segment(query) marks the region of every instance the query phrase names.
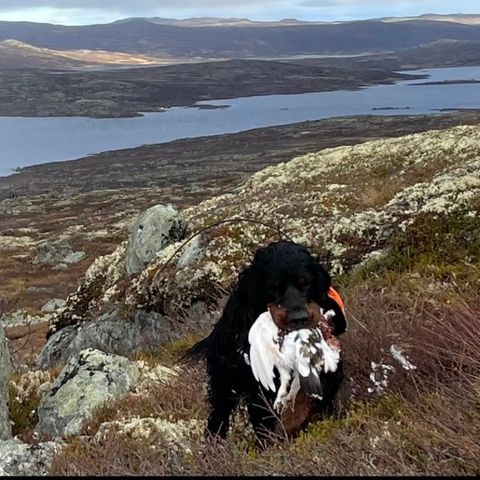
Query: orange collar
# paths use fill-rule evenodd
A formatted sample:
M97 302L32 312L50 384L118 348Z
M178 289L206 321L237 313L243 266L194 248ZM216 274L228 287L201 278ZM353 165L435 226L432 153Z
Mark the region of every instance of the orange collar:
M336 302L344 314L345 314L345 305L341 297L337 291L332 287L329 288L328 294L329 298Z

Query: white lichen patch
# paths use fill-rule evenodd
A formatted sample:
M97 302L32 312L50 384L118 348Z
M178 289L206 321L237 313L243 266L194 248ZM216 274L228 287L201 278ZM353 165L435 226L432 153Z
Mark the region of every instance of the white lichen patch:
M5 328L9 328L21 326L32 326L41 323L51 321L52 315L48 313L41 315L35 315L31 314L24 310L18 310L0 315L0 326Z
M136 440L151 440L155 434L161 434L162 439L167 442L170 446L186 449L193 436L199 437L203 429L203 423L196 419L186 420L179 420L174 422L163 419L149 417L145 418L134 417L127 419L103 423L100 427L96 435L97 439L102 440L107 434L113 430L115 434L124 435Z
M367 389L368 393L374 393L378 395L384 395L388 386L388 379L390 372L394 372L394 367L381 361L377 363L372 361L371 364L371 372L369 377L372 384L372 386Z
M135 389L135 393L145 393L152 389L157 388L161 385L169 384L173 379L179 375L179 367L171 368L161 365L150 366L149 364L143 361L137 361L136 365L140 373L139 381Z
M110 286L124 276L124 267L123 265L127 242L123 242L113 253L97 258L89 268L86 273L85 276L86 281L92 281L101 276L106 278Z
M0 250L15 250L19 248L31 248L37 243L34 239L29 236L8 236L0 236Z

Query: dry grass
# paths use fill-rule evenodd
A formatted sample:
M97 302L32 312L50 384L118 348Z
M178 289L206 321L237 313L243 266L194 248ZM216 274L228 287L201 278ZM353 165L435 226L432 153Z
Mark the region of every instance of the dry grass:
M86 474L199 475L205 476L240 475L480 475L480 314L480 292L479 287L480 245L477 219L423 217L394 239L388 256L337 279L337 285L347 302L349 329L342 339L349 396L335 416L310 425L296 440L279 439L264 452L254 449L251 433L243 414L238 415L227 442L207 441L193 433L186 443L174 448L160 435L137 442L113 432L104 440L74 440L55 460L52 471L56 475ZM123 405L104 410L94 422L93 431L104 421L135 415L154 416L174 420L194 418L204 423L206 415L203 377L200 371L185 371L178 379L140 398L125 400ZM386 365L384 392L374 386L371 376L375 365ZM401 350L416 369L406 370L391 354L392 344ZM377 366L375 379L380 380L382 371Z
M52 472L58 475L138 474L143 475L363 475L480 475L480 395L480 373L479 338L471 333L480 331L479 292L465 291L460 297L452 286L449 294L441 292L438 298L422 295L421 285L414 286L407 275L388 287L370 288L366 285L360 285L348 291L350 328L343 341L347 374L351 379L352 397L339 416L311 425L294 441L280 440L265 452L255 451L247 424L240 416L227 442L207 442L194 434L186 446L173 448L160 434L145 441L136 441L114 433L103 440L75 440L56 458ZM87 429L93 434L103 422L128 416L155 416L175 420L196 418L205 421L205 394L201 370L186 370L183 375L143 397L132 396L103 410ZM371 361L387 363L396 369L390 373L385 394L369 393ZM404 370L389 354L391 344L399 345L417 369L412 372Z

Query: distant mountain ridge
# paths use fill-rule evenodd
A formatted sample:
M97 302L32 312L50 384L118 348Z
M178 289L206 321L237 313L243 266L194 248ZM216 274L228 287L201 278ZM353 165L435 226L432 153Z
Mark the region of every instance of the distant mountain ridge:
M443 21L419 18L398 20L384 19L351 22L315 23L287 19L279 22L253 22L246 19L188 19L184 20L132 18L107 24L79 26L68 26L22 22L0 22L0 40L14 39L39 47L57 50L74 50L81 49L115 51L156 56L216 58L276 57L298 55L357 54L367 52L396 51L442 40L480 41L480 27L469 16L471 24L458 21Z
M313 21L301 20L294 18L287 18L276 21L266 21L252 20L248 18L239 18L233 17L229 18L215 17L196 17L181 19L157 17L132 17L119 20L113 23L123 23L133 20L143 20L162 25L191 26L240 26L244 25L269 26L302 25L317 25L340 24L369 21L397 22L410 21L432 21L447 22L471 25L476 25L480 24L480 14L433 14L428 13L417 16L405 17L383 17L378 19L349 21Z
M461 24L470 25L480 25L480 14L425 14L415 17L388 17L382 18L383 21L388 22L397 22L417 20L424 20L437 21L457 23Z
M276 21L258 21L245 18L239 18L203 17L199 17L180 19L156 17L129 17L131 18L122 19L113 23L124 23L131 20L144 20L153 23L163 25L190 26L249 26L275 26L296 25L300 25L304 24L309 25L313 25L333 23L342 23L340 22L306 21L299 20L294 18L287 18Z

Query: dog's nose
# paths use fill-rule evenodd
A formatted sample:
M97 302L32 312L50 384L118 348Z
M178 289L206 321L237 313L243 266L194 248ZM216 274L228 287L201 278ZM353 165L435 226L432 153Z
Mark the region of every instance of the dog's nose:
M307 324L309 318L307 309L303 307L295 307L290 309L288 313L287 319L289 323L297 328Z

